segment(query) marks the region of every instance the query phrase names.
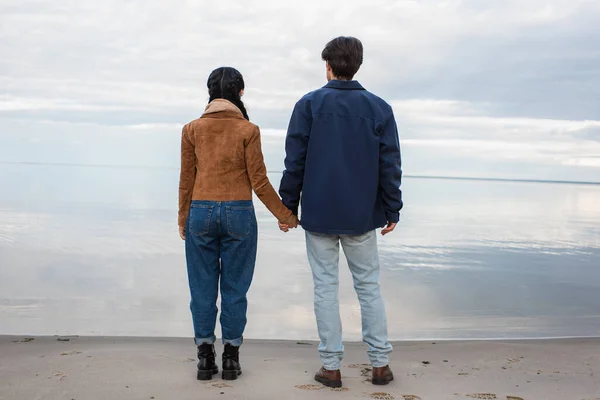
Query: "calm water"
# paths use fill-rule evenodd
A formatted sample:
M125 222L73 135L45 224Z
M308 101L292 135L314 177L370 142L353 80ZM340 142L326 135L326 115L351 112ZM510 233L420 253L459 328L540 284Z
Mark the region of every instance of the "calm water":
M407 179L404 183L406 208L397 232L381 240L382 284L389 315L390 334L393 339L588 336L600 336L600 186L586 185L420 179ZM177 234L176 215L178 169L0 164L0 334L191 335L187 282L182 243ZM312 280L304 252L304 237L300 229L286 235L278 232L275 221L257 201L260 230L260 248L254 283L250 293L249 325L246 336L252 338L316 339L317 335L312 308ZM340 295L346 339L360 339L360 315L347 268L342 267ZM280 176L273 174L272 179L276 186Z

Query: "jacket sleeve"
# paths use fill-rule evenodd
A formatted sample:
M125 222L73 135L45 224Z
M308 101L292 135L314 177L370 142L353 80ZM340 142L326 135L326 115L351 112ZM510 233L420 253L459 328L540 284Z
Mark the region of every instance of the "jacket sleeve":
M286 224L292 224L295 219L292 213L282 202L277 193L269 181L262 151L260 132L258 126L251 136L246 145L245 153L246 165L247 170L253 190L261 201L278 220L280 222Z
M196 164L195 147L188 134L186 125L182 130L181 147L181 164L179 188L179 198L178 221L178 225L185 228L189 210L191 204L196 174Z
M402 193L400 188L402 175L401 164L401 156L398 132L397 127L393 113L385 123L380 139L379 180L379 187L386 217L388 222L397 223L399 220L399 211L403 208Z
M280 185L279 193L282 198L284 204L297 216L298 212L303 184L306 158L312 122L312 118L306 101L301 100L296 104L291 117L286 138L286 149L285 168Z

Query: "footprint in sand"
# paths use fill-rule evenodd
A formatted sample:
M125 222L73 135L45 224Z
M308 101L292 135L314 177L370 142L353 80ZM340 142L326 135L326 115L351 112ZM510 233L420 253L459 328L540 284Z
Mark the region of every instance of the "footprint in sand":
M370 367L366 367L361 369L361 376L366 377L367 377L371 376L372 370L372 368Z
M217 388L231 388L233 387L225 383L215 383L211 385L214 387Z
M394 397L390 394L382 392L371 393L371 398L374 400L394 400Z
M372 366L369 364L351 364L346 367L356 369L361 369L361 376L366 377L370 376L372 371Z
M82 354L82 352L78 351L68 351L70 352L65 352L61 353L61 356L66 356Z
M316 391L321 390L325 387L321 385L307 384L305 385L296 385L295 387L299 389L310 391Z
M524 400L523 398L516 396L507 396L507 400Z
M403 399L406 400L422 400L421 397L414 395L403 395Z
M344 387L340 388L331 388L331 391L336 392L345 392L349 391L349 389Z
M68 375L62 372L58 371L52 375L56 378L59 380L57 381L62 381L66 379ZM49 377L50 380L52 377Z
M497 398L496 394L490 393L477 393L473 394L470 394L466 396L475 399L489 400L493 400L497 399Z

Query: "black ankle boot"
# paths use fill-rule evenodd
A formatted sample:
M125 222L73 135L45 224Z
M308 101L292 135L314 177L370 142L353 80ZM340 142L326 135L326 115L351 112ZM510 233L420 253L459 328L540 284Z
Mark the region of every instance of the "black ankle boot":
M239 361L239 348L226 343L224 350L223 357L222 356L223 361L222 368L223 366L222 377L223 380L236 380L242 373L241 367Z
M214 345L210 344L203 344L198 347L198 357L199 361L197 367L197 380L211 380L213 376L218 373L218 368L215 361L216 359L216 354L215 350Z

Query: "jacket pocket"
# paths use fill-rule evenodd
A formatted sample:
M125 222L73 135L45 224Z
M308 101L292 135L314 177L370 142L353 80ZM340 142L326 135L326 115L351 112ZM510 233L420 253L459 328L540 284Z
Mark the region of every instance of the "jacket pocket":
M214 206L204 205L192 205L190 208L189 216L188 220L189 228L188 228L191 233L196 236L200 236L207 235L210 230L210 223Z
M242 239L248 236L252 230L253 224L256 224L256 219L254 209L252 206L226 206L227 226L227 233L231 236L238 239Z

